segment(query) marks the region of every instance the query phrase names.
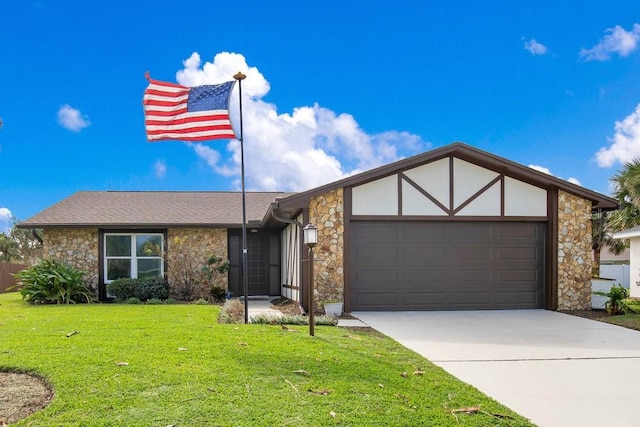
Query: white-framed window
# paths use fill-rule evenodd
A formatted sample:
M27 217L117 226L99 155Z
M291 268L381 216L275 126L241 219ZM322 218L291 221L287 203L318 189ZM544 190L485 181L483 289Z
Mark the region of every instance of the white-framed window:
M104 275L105 283L109 283L113 280L120 278L164 277L163 253L164 243L164 235L160 233L104 233Z

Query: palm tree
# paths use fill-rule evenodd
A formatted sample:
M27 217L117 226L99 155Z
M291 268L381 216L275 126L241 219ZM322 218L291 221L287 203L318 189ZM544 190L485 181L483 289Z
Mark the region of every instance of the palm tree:
M619 206L619 210L612 213L607 221L606 228L608 232L613 232L631 228L640 225L640 157L624 164L624 166L611 180L614 186L614 197L618 200Z
M592 218L592 240L593 258L592 277L600 277L600 266L601 252L603 248L607 247L613 254L618 255L622 253L627 247L627 242L619 239L613 239L611 233L608 229L609 217L604 215L596 215L594 214Z

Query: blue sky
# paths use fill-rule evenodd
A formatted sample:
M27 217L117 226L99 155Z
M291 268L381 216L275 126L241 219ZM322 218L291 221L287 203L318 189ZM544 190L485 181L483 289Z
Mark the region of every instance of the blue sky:
M609 195L611 178L624 162L640 155L640 9L636 1L489 1L352 1L295 2L247 0L243 2L114 0L108 2L8 0L0 7L0 119L0 231L6 230L11 216L23 220L79 190L239 190L238 142L223 140L194 145L178 142L146 143L141 102L147 82L143 75L148 70L154 79L190 85L225 82L240 70L249 76L243 83L247 190L304 190L385 163L460 141ZM237 94L232 105L232 121L237 122Z

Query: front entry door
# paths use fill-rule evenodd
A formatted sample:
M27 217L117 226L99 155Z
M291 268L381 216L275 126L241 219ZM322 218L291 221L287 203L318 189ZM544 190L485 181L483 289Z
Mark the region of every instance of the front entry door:
M270 295L279 295L280 277L280 238L279 233L262 230L252 231L247 231L247 262L248 292L249 296ZM229 286L233 296L243 296L242 261L242 235L241 230L229 230L229 259L230 263L229 276Z

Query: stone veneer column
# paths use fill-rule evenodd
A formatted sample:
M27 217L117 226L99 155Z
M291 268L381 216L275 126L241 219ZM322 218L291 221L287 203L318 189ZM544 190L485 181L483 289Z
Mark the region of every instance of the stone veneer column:
M559 190L558 197L558 310L576 310L589 309L591 305L591 283L592 261L591 255L592 247L591 213L592 207L590 201L581 198Z
M54 258L66 262L75 268L86 272L84 278L85 284L96 290L98 286L99 260L98 235L98 229L70 228L63 229L43 229L43 258Z
M318 229L318 243L314 250L314 288L315 292L314 305L326 301L343 301L344 283L344 210L343 188L339 188L311 199L309 207L309 222L316 225Z

